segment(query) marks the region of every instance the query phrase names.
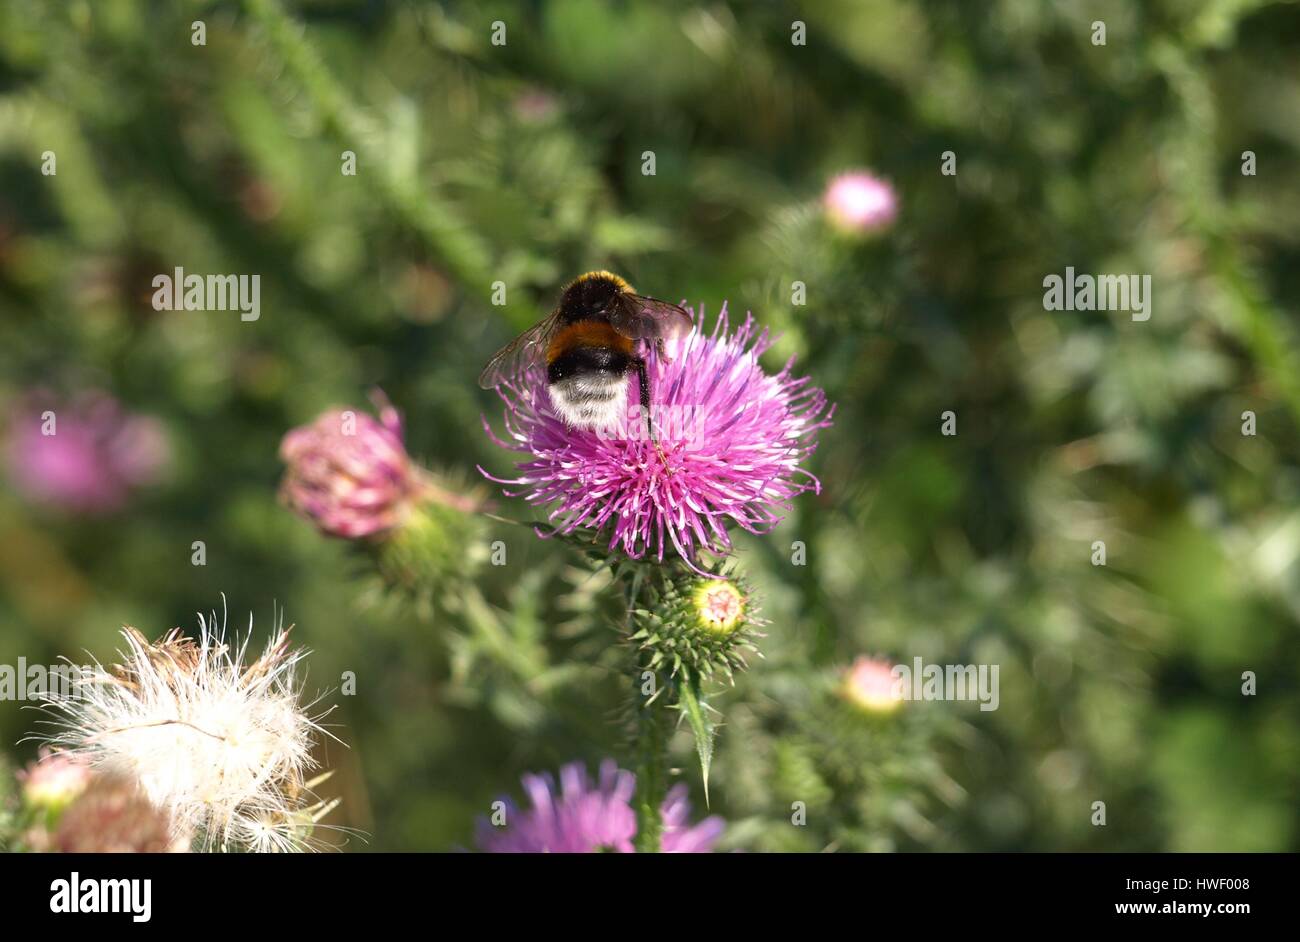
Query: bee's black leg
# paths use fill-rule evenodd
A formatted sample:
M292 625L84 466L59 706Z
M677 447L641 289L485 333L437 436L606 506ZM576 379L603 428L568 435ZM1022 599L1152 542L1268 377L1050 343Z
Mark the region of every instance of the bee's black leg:
M641 409L645 419L647 431L652 439L658 442L651 417L651 408L650 389L645 359L638 357L633 360L637 374Z
M650 387L645 359L638 357L633 360L636 369L639 388L640 405L645 418L646 428L666 469L671 475L671 467L659 441L652 418L651 411Z

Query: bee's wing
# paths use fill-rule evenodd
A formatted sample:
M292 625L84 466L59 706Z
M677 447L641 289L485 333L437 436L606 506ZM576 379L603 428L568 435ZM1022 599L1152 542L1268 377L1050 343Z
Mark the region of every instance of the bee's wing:
M609 317L611 325L620 333L632 339L668 339L684 336L693 328L693 321L690 314L680 306L652 298L625 292L618 295L611 307Z
M557 310L505 346L492 357L480 375L478 384L485 389L494 388L504 381L515 377L533 365L544 361L547 346L557 321Z

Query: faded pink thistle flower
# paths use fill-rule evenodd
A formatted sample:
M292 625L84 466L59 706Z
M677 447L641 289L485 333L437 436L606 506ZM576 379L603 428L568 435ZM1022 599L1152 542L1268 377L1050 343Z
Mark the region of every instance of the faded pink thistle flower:
M731 333L725 304L711 334L703 333L699 324L685 339L668 344L668 360L651 351L647 359L652 402L663 458L644 430L635 377L629 377L627 413L622 432L570 429L551 407L542 365L496 387L505 404L505 440L484 427L495 443L524 455L514 479L488 478L513 488L508 494L551 509L548 518L562 535L583 528L610 528L608 546L638 560L649 554L661 562L671 549L697 571L696 555L702 550L722 556L731 550L727 521L759 534L779 523L794 497L808 490L820 491L820 482L801 466L815 449L815 431L829 425L834 411L822 390L791 374L793 357L776 376L763 371L758 358L772 344L767 330L758 331L752 316Z
M5 450L11 478L16 488L28 498L75 513L102 514L120 510L135 489L158 481L170 460L170 451L164 428L157 419L127 412L115 398L100 392L87 392L65 402L40 391L27 397L11 415Z
M281 487L282 498L295 510L326 534L353 539L379 534L400 524L423 486L423 473L405 452L400 415L378 389L373 396L379 418L360 411L333 409L321 414L313 423L290 430L281 441L280 456L288 466Z
M533 807L525 811L506 800L504 826L496 827L484 818L479 824L477 842L482 850L493 853L550 853L633 852L637 823L631 803L637 785L634 773L620 769L612 759L601 763L598 782L593 785L582 763L571 763L561 768L559 790L551 775L525 775L522 782ZM685 784L678 784L670 790L661 807L663 820L662 849L665 853L710 853L726 825L715 815L693 826L689 825L690 805Z
M28 835L35 849L48 852L73 853L140 853L187 852L193 836L183 831L178 833L166 812L151 803L136 783L126 778L96 773L82 793L62 814L53 833L39 832Z
M65 806L82 793L91 780L92 772L90 763L82 756L64 751L56 751L42 746L37 760L16 773L25 802L31 806L56 809Z
M836 227L845 232L864 233L887 227L897 216L898 203L895 191L889 183L866 172L856 171L842 174L832 179L825 192L823 202L828 218Z
M898 709L903 702L898 689L897 681L892 672L892 665L888 660L859 656L845 673L841 691L845 699L862 710L873 713L890 713Z

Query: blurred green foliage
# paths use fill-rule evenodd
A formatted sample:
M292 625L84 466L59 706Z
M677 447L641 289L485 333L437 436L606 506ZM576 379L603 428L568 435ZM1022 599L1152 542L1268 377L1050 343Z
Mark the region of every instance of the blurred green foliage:
M35 387L104 389L167 424L177 456L170 480L109 519L76 519L0 494L0 659L111 656L121 623L155 635L229 599L232 625L264 634L278 606L313 653L309 688L358 679L334 716L350 749L327 748L343 806L333 820L371 833L369 849L448 849L469 844L474 819L523 772L626 753L615 598L568 547L493 521L474 540L506 540L509 563L448 584L433 607L376 597L366 561L276 504L277 444L284 430L380 385L405 415L412 454L471 481L476 464L502 475L510 465L480 429L499 410L474 379L491 352L542 314L565 279L592 267L614 268L648 294L752 312L783 334L770 363L792 354L840 406L813 468L823 483L771 537L741 540L742 564L764 595L765 659L712 699L724 716L711 783L712 808L732 821L727 846L760 849L1300 850L1300 343L1300 57L1300 5L1236 0L744 3L740 2L189 2L4 0L0 15L0 398ZM1001 666L1001 707L914 702L890 718L855 715L832 692L840 670L858 653ZM861 165L891 180L902 198L898 225L872 241L835 237L818 207L828 177ZM262 274L262 316L152 310L150 280L173 269ZM1065 270L1151 274L1154 316L1043 311L1042 278ZM31 715L3 703L0 733L13 762L29 760ZM688 736L681 734L673 756L703 806ZM207 542L207 566L191 566L191 541ZM958 414L957 436L939 434L945 409ZM340 174L342 151L356 152L357 176ZM1242 671L1258 675L1258 695L1242 696ZM791 565L793 541L806 543L809 565ZM1091 565L1093 541L1106 541L1107 566ZM807 46L791 44L793 20L807 23ZM41 175L42 152L56 152L57 176ZM1092 826L1092 802L1106 802L1107 826ZM507 285L507 306L491 304L491 282ZM191 45L192 21L206 23L206 46ZM956 153L957 176L939 173L945 150ZM789 823L795 801L807 804L807 826ZM1240 433L1245 410L1257 414L1258 435ZM1107 45L1092 44L1093 20L1106 22ZM807 284L807 305L791 303L792 282ZM1245 150L1257 155L1257 175L1240 173Z

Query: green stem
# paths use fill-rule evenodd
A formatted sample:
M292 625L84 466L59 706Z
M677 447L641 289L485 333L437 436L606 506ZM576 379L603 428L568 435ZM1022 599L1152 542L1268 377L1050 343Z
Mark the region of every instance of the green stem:
M662 850L662 825L661 808L667 789L667 752L669 732L665 692L652 699L644 693L643 673L650 669L643 658L638 655L633 658L633 708L635 715L635 754L637 785L634 805L637 821L636 851L644 853L656 853ZM631 614L638 602L642 579L641 571L637 571L629 586L626 615L630 629ZM652 693L657 690L660 679L657 675Z
M652 704L644 705L639 709L637 741L638 750L636 810L638 825L636 844L637 852L656 853L662 850L662 826L661 807L666 793L667 755L667 733L662 702L657 700Z

